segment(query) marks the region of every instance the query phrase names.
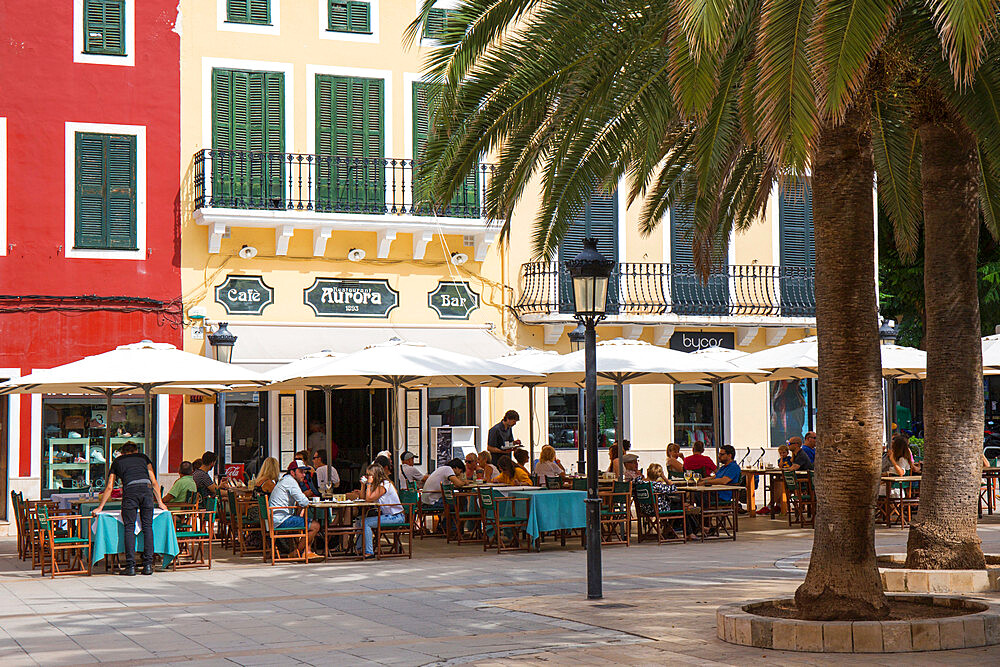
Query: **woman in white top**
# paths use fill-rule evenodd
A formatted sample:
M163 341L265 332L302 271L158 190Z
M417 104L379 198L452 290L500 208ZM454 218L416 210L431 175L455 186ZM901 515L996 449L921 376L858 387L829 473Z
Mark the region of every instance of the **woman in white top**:
M560 478L565 474L565 470L561 463L556 459L556 450L550 445L544 445L541 450L539 460L534 468L534 472L538 479L539 485L545 485L547 477L556 477Z
M398 525L405 522L405 516L397 490L387 477L383 468L377 464L370 464L366 471L366 478L361 479L364 484L363 489L348 495L353 498L378 503L380 516L370 516L363 519L364 557L374 556L373 541L373 528L378 525ZM355 549L360 553L361 549L361 536L359 535ZM359 519L356 525L360 526L363 520Z

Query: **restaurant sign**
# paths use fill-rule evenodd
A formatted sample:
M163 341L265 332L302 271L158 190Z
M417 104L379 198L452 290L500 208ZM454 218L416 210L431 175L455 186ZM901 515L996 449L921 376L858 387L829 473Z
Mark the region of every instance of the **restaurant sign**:
M388 281L383 279L342 279L316 278L312 286L304 290L304 302L311 307L317 316L332 317L374 317L387 318L390 311L398 305L399 293L388 285Z
M440 319L468 319L470 313L479 307L480 303L479 295L471 289L467 282L451 281L441 281L435 290L428 294L428 304L438 315Z
M735 333L723 331L717 332L693 331L676 331L671 337L669 347L674 350L685 352L694 352L711 347L717 347L729 349L735 349Z
M261 276L229 275L224 282L215 288L215 300L225 307L227 314L261 315L264 309L274 301L274 290L265 284Z

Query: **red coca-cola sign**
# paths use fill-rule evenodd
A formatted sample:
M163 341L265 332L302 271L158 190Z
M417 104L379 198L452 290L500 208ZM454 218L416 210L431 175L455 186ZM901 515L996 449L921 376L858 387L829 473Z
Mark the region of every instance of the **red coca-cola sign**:
M224 465L224 476L228 478L243 480L244 478L244 464L240 463L229 463Z

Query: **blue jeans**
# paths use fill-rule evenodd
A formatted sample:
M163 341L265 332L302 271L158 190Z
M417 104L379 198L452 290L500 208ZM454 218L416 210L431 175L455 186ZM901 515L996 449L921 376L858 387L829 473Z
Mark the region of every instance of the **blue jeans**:
M296 515L289 516L278 525L277 528L301 528L305 527L305 520L302 516Z
M364 551L365 555L374 555L373 540L373 530L379 523L379 516L371 516L365 518L363 523L364 531ZM385 514L381 515L381 524L384 526L401 524L405 522L405 513L397 513L399 514L389 515ZM361 536L359 536L356 545L357 550L361 550Z

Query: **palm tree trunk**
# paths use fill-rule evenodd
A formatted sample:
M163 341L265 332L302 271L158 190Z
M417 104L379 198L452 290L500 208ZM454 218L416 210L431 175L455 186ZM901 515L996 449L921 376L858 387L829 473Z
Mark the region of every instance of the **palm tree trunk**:
M982 362L977 276L977 255L979 239L978 166L975 140L965 125L941 104L934 113L923 113L918 128L922 149L922 180L925 238L924 274L927 371L924 396L925 412L925 457L923 464L918 519L910 528L906 567L928 569L981 569L986 567L977 528L983 433Z
M817 505L813 547L807 577L794 596L803 618L821 620L873 620L887 617L888 607L877 569L874 548L874 505L880 469L882 429L881 404L881 367L877 336L873 186L874 170L870 135L863 114L852 108L842 125L822 127L812 158L816 257L816 314L819 345L818 436L815 477Z

